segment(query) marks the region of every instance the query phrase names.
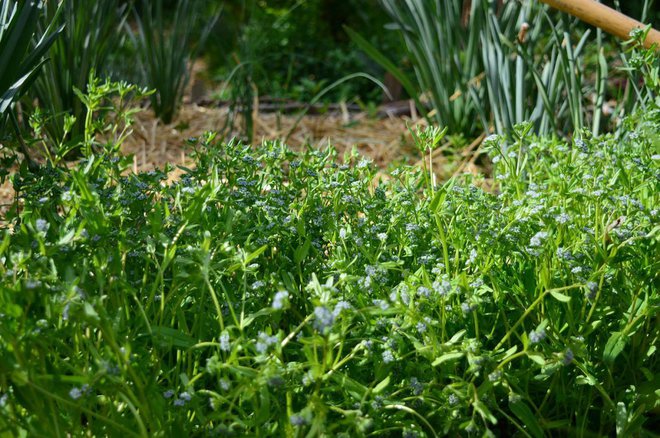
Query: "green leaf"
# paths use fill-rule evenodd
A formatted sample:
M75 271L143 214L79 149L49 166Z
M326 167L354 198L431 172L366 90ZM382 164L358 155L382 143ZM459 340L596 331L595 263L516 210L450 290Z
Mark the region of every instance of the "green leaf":
M11 242L11 233L7 229L4 234L4 238L0 244L0 257L6 251L9 246Z
M544 436L543 430L536 417L526 403L521 400L509 403L509 407L516 417L520 419L527 428L527 432L535 438L543 438Z
M492 424L497 424L497 419L490 411L486 405L482 402L478 400L479 401L473 402L473 406L477 412L481 415L483 419L488 421Z
M92 305L86 301L83 307L84 316L88 319L96 322L100 319L96 311Z
M502 361L506 359L512 355L516 352L518 348L517 345L514 345L514 346L507 350L500 359L500 361Z
M627 338L623 336L621 332L613 332L606 344L603 353L603 359L607 364L612 365L616 358L623 350L625 346Z
M25 370L16 370L11 373L11 377L12 383L13 383L18 386L22 386L28 383L29 381L29 376L27 371Z
M412 97L419 108L423 108L419 103L417 96L417 88L406 74L400 69L380 51L368 41L352 29L348 27L344 26L345 30L353 42L370 57L396 78L401 84L408 94Z
M187 349L195 345L195 340L190 336L184 333L179 330L168 327L160 326L152 326L151 330L154 339L163 344L183 349Z
M432 364L434 367L439 365L445 362L453 361L459 359L464 356L464 352L454 352L450 353L447 353L442 355L435 360Z
M390 381L390 377L389 375L384 379L377 385L374 388L372 392L375 394L377 394L381 392L389 385Z
M254 320L262 316L264 316L268 315L272 313L272 309L269 307L265 307L267 308L263 308L255 313L249 315L242 321L241 328L243 329L247 327L254 322Z
M625 404L622 402L618 402L616 409L616 432L617 436L621 436L625 430L628 420L627 410Z
M537 353L528 353L527 356L533 361L542 366L544 366L546 363L544 358L541 354Z
M62 236L58 242L58 246L67 245L73 240L73 238L75 235L75 230L70 230L68 233L63 236Z
M572 299L568 296L555 291L550 291L550 293L553 297L559 301L567 303L568 302Z
M251 253L247 256L244 263L246 265L250 264L250 262L261 255L268 247L268 245L264 245L259 248Z
M311 241L308 237L304 243L304 244L300 246L295 250L294 255L294 261L296 264L300 264L307 256L309 252L311 245Z
M459 341L465 334L467 330L463 329L454 334L451 339L447 342L446 341L445 345L452 345Z
M341 387L353 395L357 395L356 399L360 399L364 397L365 393L367 392L367 388L362 384L358 381L351 378L344 374L339 372L331 373L331 379Z

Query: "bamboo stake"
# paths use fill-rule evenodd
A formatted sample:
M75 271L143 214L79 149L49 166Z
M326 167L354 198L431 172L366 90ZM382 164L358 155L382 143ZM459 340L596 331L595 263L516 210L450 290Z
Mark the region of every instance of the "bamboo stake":
M630 31L636 28L646 28L644 24L594 0L539 0L542 2L562 11L572 15L582 20L624 40L629 39ZM644 47L649 48L655 43L660 50L660 31L651 28L644 42Z

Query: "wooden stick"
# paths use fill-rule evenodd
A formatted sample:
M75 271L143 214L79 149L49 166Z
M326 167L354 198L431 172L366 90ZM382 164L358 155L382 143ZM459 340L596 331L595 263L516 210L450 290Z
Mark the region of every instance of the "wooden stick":
M562 11L572 15L582 20L622 39L627 40L631 31L635 28L646 28L644 24L594 0L539 0L542 2ZM655 43L660 50L660 32L651 28L644 42L644 47L649 48Z

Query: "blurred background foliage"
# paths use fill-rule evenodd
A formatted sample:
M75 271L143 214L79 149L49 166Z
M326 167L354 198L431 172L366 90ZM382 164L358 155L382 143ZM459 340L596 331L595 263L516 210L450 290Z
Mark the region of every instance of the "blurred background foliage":
M223 17L208 43L206 54L210 66L219 78L223 78L239 63L251 63L254 84L261 94L279 98L289 98L307 102L325 86L348 74L360 71L376 75L382 74L383 70L354 46L342 27L347 25L362 30L373 43L400 58L405 54L399 38L390 32L383 32L384 27L389 21L389 17L376 0L274 0L266 1L244 0L223 1ZM365 100L379 99L381 93L377 86L366 81L354 81L345 84L325 97L327 101L347 100L355 97Z
M516 124L531 119L538 134L568 135L585 128L595 133L614 130L621 115L655 97L639 87L641 74L629 65L621 42L594 28L548 8L537 1L509 0L194 0L110 0L102 2L63 0L46 2L31 46L37 47L37 35L43 35L48 26L65 26L61 36L50 48L34 84L21 101L18 122L29 133L31 117L39 118L51 149L77 144L86 112L74 90L84 91L91 76L131 82L157 91L151 95L151 108L165 124L174 120L185 95L192 101L228 105L232 114L241 114L243 133L251 132L251 116L256 99L277 104L288 102L349 103L371 111L387 98L377 83L362 78L340 81L349 75L361 72L382 80L391 89L394 100L411 98L430 122L448 127L450 134L468 138L492 130L503 135ZM660 16L657 0L603 1L631 16L658 27ZM522 25L530 27L520 42ZM338 81L342 82L327 92L326 87ZM55 11L60 4L62 12L56 18Z

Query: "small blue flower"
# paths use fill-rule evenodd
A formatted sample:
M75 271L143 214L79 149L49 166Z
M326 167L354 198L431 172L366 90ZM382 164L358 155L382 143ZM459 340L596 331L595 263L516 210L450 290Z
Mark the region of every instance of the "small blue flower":
M546 336L545 330L544 329L540 329L536 331L531 331L529 334L529 338L533 345L543 340Z
M339 316L344 310L349 310L351 309L351 305L346 301L340 301L335 305L333 312L333 315L335 318Z
M172 390L170 389L163 392L163 397L167 399L168 399L174 396L175 392Z
M470 252L469 257L467 261L467 265L473 265L477 258L478 254L476 250L476 249L473 248Z
M369 166L371 162L372 161L366 158L362 158L358 164L357 167L359 169L365 168Z
M383 351L382 356L384 364L385 363L390 363L394 361L395 359L393 354L391 350L387 349L388 350Z
M327 307L323 306L317 306L314 311L315 320L314 321L314 325L319 332L324 333L331 328L334 323L335 315Z
M424 286L420 286L417 290L417 295L421 297L427 298L429 297L431 292L428 288Z
M42 284L42 282L40 280L28 279L25 284L26 288L29 289L35 289L41 286Z
M566 249L562 247L558 247L556 251L556 254L558 258L562 260L569 261L573 259L573 257L570 251L571 250Z
M69 395L72 399L76 400L80 398L82 396L83 392L79 388L75 387L69 391Z
M221 350L227 352L231 350L230 339L228 332L224 332L220 335L219 339L220 347Z
M574 356L574 355L571 349L569 348L568 347L564 354L563 363L564 365L568 365L573 362Z
M303 415L298 414L294 414L290 416L290 423L294 426L302 426L306 424L307 424L307 422Z
M587 286L588 290L587 296L589 299L593 299L595 297L598 290L598 283L591 281L587 283Z
M259 332L258 339L256 346L257 351L262 354L266 353L269 347L274 344L278 342L278 337L274 335L270 336L263 331Z
M423 385L416 377L412 377L410 380L410 384L412 391L414 395L420 395L423 391Z
M532 247L538 247L542 246L543 241L548 237L548 233L544 231L541 231L537 233L530 239L530 241L529 245Z
M62 313L62 320L67 321L69 318L69 314L70 304L71 303L67 302L64 307Z
M451 283L450 283L446 280L442 280L442 282L438 281L434 281L433 284L433 289L436 293L442 297L446 296L451 290Z
M273 309L278 310L283 309L287 303L289 298L289 293L286 291L278 291L275 295L273 299L272 306Z
M374 299L373 302L374 305L378 307L382 310L384 311L388 309L389 308L389 304L384 300L378 299Z

